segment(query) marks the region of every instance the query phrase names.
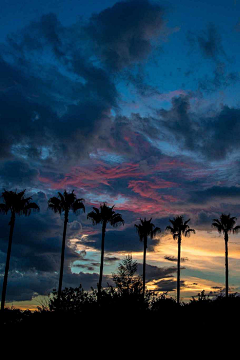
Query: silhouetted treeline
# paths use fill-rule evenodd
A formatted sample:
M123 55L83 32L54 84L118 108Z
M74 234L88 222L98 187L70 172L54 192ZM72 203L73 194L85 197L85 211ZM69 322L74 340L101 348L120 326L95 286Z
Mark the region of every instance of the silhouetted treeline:
M183 322L191 321L195 321L197 326L202 326L204 323L207 327L217 322L223 322L227 318L230 324L234 321L239 321L240 297L235 294L229 295L227 300L224 296L219 296L213 299L207 298L203 299L201 293L197 297L188 303L177 304L176 300L166 295L158 295L146 292L146 296L143 303L142 296L121 294L118 293L111 288L102 291L101 302L97 302L97 291L93 292L86 292L80 287L78 288L66 288L62 291L61 302L61 310L56 310L57 300L57 291L53 294L55 297L49 307L40 307L34 312L12 308L6 308L4 311L4 322L1 314L1 325L5 327L26 327L33 329L33 327L43 328L54 325L54 327L61 326L69 326L73 329L77 329L81 330L82 326L87 326L96 322L101 319L110 326L114 328L120 326L125 319L134 322L142 322L165 324L174 323L180 318Z
M187 303L179 303L166 293L160 293L156 291L145 291L145 296L143 299L143 282L142 277L136 275L137 267L137 262L132 260L132 256L128 256L119 264L117 273L113 275L114 286L109 286L101 291L101 297L99 302L98 294L98 290L85 291L81 286L74 288L70 287L62 290L59 298L58 290L54 290L49 296L47 301L39 307L36 311L32 312L28 310L24 311L6 308L0 315L1 325L7 328L20 328L25 327L29 329L45 329L49 327L60 328L71 328L71 330L85 331L100 322L107 326L118 329L127 326L126 331L130 330L131 326L136 326L136 324L153 325L158 323L162 326L169 327L179 321L183 323L190 322L195 322L196 326L201 326L205 324L218 323L224 321L223 317L225 313L229 322L235 321L239 317L240 297L236 294L232 294L227 297L220 295L212 298L203 291L193 298Z

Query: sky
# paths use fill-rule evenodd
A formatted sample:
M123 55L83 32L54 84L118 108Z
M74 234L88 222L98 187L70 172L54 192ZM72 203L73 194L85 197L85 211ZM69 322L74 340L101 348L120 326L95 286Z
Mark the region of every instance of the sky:
M143 246L134 228L141 218L152 218L153 223L162 229L162 233L153 240L149 240L146 271L147 287L176 297L176 267L177 243L164 230L174 216L183 215L197 234L182 240L181 300L186 301L204 289L213 295L224 289L224 240L211 226L212 220L224 213L239 217L240 183L239 137L240 127L240 73L238 67L240 60L240 1L210 0L157 1L139 0L118 1L110 0L41 0L4 0L1 7L0 52L0 190L25 190L41 208L40 213L16 218L7 292L7 303L17 307L34 309L58 284L63 223L63 218L47 209L47 201L59 191L75 191L78 197L85 199L86 213L78 216L70 215L68 227L63 286L77 286L81 283L84 289L95 288L98 281L101 243L101 227L92 225L86 214L104 201L123 216L126 225L115 228L107 227L105 246L104 285L111 282L111 276L122 259L130 253L139 264L139 275L142 271ZM229 245L229 285L232 292L240 291L240 236L231 234ZM3 279L9 232L9 215L0 215L0 256L1 284Z

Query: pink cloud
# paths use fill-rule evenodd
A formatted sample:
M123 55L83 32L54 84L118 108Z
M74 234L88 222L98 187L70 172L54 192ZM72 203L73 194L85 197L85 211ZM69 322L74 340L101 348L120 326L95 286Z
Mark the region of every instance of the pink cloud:
M67 186L71 186L79 188L94 188L98 184L109 185L109 181L115 179L140 176L145 174L139 169L139 164L125 163L114 167L107 165L102 162L96 161L97 165L93 168L87 167L74 167L71 172L65 176L63 180L56 182L41 176L39 178L40 182L49 183L53 189L59 189L64 188Z

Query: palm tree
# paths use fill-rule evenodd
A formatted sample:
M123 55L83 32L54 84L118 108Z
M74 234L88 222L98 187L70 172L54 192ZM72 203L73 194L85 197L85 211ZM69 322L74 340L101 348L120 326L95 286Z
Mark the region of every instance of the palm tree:
M68 218L70 210L71 210L76 214L80 213L82 209L85 213L85 207L83 203L84 199L80 198L81 199L77 199L76 195L74 193L74 189L73 191L69 193L65 190L63 194L59 192L58 193L58 197L53 197L48 200L48 207L54 211L55 213L59 213L61 215L64 211L64 224L62 244L61 257L60 274L59 278L58 297L58 309L60 305L60 298L62 287L63 274L64 264L64 257L66 237Z
M240 226L235 226L235 225L237 218L235 217L231 217L229 213L228 215L222 213L219 219L213 219L212 226L217 229L217 230L220 234L222 233L224 234L225 246L225 288L226 298L228 298L228 234L232 232L234 233L238 233L240 228Z
M25 190L19 192L15 191L7 191L2 192L2 197L4 202L0 204L0 212L6 214L9 212L11 213L11 218L9 223L10 227L9 239L8 246L4 277L3 284L2 293L1 306L1 310L3 313L5 303L8 275L10 261L12 242L16 214L21 215L29 216L31 213L31 211L38 211L40 210L39 206L35 203L31 201L33 197L25 197Z
M101 254L100 271L98 287L98 292L97 296L98 302L100 301L102 282L103 271L104 255L104 243L107 223L109 223L111 226L116 227L121 224L124 225L124 221L122 218L121 214L117 213L113 210L114 206L110 207L105 204L107 203L102 203L104 204L101 204L99 209L95 207L93 207L93 212L92 210L89 214L88 212L87 218L91 220L94 226L100 223L102 224L102 233Z
M147 240L148 236L150 236L151 239L154 238L157 233L161 232L161 229L157 227L150 221L152 221L152 217L150 220L146 220L146 217L144 220L140 219L140 224L135 224L136 229L140 239L141 242L142 240L144 244L143 263L143 297L144 299L145 291L145 284L146 264L146 258Z
M189 227L188 222L191 220L189 219L185 222L183 216L178 216L170 220L169 218L169 220L172 225L173 226L170 225L166 227L166 230L171 232L172 235L174 240L178 239L178 249L177 270L177 304L179 304L180 300L180 271L181 251L181 246L182 236L189 237L190 237L191 233L195 234L195 230L190 228Z

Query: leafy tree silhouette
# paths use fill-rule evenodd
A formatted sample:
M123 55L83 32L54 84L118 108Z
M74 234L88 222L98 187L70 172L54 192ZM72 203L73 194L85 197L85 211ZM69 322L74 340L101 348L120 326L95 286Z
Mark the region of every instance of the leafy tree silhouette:
M178 239L178 250L177 271L177 304L179 304L180 300L180 272L181 252L181 246L182 236L189 237L190 237L191 233L195 234L195 230L190 228L188 224L190 220L184 221L184 220L183 216L178 216L170 220L169 218L169 220L172 225L173 226L167 226L166 229L168 232L169 230L172 235L174 240Z
M88 213L87 218L91 220L93 224L93 225L102 224L102 233L101 254L100 271L98 287L98 302L100 301L102 282L103 271L104 255L104 243L107 223L109 223L111 226L116 227L119 225L123 224L124 226L124 221L122 218L121 214L117 213L113 210L114 206L110 207L105 204L107 203L102 203L104 204L101 204L99 209L95 207L93 207L93 211L92 211Z
M125 259L122 260L118 266L118 268L117 273L113 273L113 280L117 289L118 293L121 295L139 294L142 292L142 288L143 286L141 277L136 275L137 272L138 262L133 260L131 255L127 255Z
M235 226L235 225L237 218L235 217L231 217L230 214L227 215L222 213L219 219L213 219L212 226L217 229L217 230L220 234L223 233L225 242L225 286L226 298L228 298L228 234L232 232L233 233L238 233L240 229L240 226Z
M63 274L64 264L64 259L65 247L67 227L69 212L72 210L75 214L79 214L82 209L85 213L85 207L83 203L84 199L80 198L79 200L74 193L74 189L73 191L69 193L65 190L63 194L59 192L58 193L58 197L53 197L48 200L48 207L56 213L58 213L61 215L64 211L64 224L63 235L61 255L60 276L59 276L58 299L58 304L60 307L60 298L62 287Z
M144 244L143 263L143 299L145 295L145 283L146 263L146 258L147 240L148 236L150 236L150 238L154 238L155 237L157 233L161 232L161 230L159 227L155 227L155 225L150 221L152 221L152 217L150 220L146 220L146 218L144 219L140 219L140 224L135 224L136 229L140 239L141 242L142 240Z
M40 210L39 206L35 203L31 201L33 197L25 197L25 190L19 192L15 191L7 191L2 192L2 197L4 202L0 204L0 212L4 214L11 213L11 218L9 223L10 227L10 231L9 238L7 254L5 270L2 292L1 306L1 310L3 313L4 309L5 301L7 285L10 260L12 243L13 234L16 214L20 216L21 215L29 216L31 213L31 211L38 211Z

